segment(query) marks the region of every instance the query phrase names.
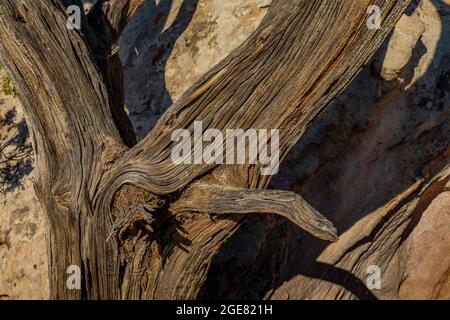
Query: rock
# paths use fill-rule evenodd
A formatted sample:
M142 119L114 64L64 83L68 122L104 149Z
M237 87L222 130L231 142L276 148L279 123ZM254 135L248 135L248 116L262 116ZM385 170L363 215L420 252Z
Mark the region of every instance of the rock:
M417 11L415 11L411 16L403 15L403 16L398 23L389 42L385 58L383 62L381 76L388 81L399 79L401 71L406 67L412 56L413 50L417 44L425 30L425 26L421 20Z
M423 213L419 223L412 232L405 244L400 258L403 263L403 280L399 289L398 298L403 299L450 299L450 256L442 253L450 251L450 192L446 192L438 193L432 201L428 203ZM447 188L450 188L450 183L447 183Z

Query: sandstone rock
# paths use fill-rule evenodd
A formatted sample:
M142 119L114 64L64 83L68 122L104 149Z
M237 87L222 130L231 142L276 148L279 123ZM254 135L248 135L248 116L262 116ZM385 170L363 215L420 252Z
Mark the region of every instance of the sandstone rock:
M389 42L388 49L383 63L381 75L387 81L398 79L402 70L406 67L412 56L413 50L417 44L425 30L425 27L416 11L413 15L410 16L404 15L398 23Z

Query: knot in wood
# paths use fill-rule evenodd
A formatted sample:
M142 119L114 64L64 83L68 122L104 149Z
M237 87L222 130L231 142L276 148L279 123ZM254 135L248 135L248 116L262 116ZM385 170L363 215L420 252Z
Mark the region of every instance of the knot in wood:
M157 196L145 190L132 185L124 185L118 192L113 205L112 212L114 221L110 232L107 238L107 242L113 237L117 236L120 241L130 236L132 237L138 234L147 233L152 233L155 231L156 225L155 227L157 213L164 205L164 201Z

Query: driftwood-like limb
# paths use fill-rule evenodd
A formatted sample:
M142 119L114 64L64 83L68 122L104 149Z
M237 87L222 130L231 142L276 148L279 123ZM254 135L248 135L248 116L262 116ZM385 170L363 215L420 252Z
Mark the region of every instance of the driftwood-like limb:
M182 198L170 207L170 211L175 214L180 214L191 211L195 212L206 213L210 215L220 215L253 213L272 214L276 214L284 217L311 234L321 239L329 241L336 241L338 237L336 229L332 223L323 216L303 199L300 195L287 191L263 190L239 189L226 188L204 183L199 183L193 185L184 192Z
M13 80L24 106L33 140L36 162L35 178L37 194L50 220L49 240L51 297L61 299L148 299L197 298L205 282L212 259L245 219L244 214L213 222L203 213L172 215L169 205L183 198L186 187L196 180L204 183L209 176L221 176L213 184L226 189L266 189L271 177L260 175L259 166L191 165L175 165L169 157L174 146L170 136L175 129L185 128L192 131L194 121L202 121L205 129L280 129L280 161L319 114L352 80L365 62L372 56L401 15L410 0L341 0L335 1L305 0L275 1L258 30L232 54L207 74L167 111L155 128L142 142L129 149L135 143L123 111L122 71L116 51L112 49L116 38L140 1L103 1L111 5L105 19L96 20L93 10L85 23L87 30L67 31L64 1L3 0L0 9L0 60ZM381 30L369 30L366 25L368 5L378 5L384 15ZM68 290L66 269L72 264L82 268L82 291ZM267 212L266 205L257 204L251 195L266 204L274 204L249 190L245 203ZM154 213L155 221L139 211L138 203L142 203ZM293 196L292 205L300 207L303 203ZM289 213L287 205L273 213ZM273 199L277 192L267 192L268 198ZM108 234L120 234L107 242ZM296 222L308 229L308 222ZM144 227L150 223L154 224L149 231ZM239 209L232 202L231 209Z
M49 269L52 297L78 299L87 293L67 289L65 282L67 266L78 265L97 280L108 273L107 260L103 259L111 253L104 243L106 237L101 230L106 227L104 217L95 214L90 200L93 196L105 170L126 148L112 117L108 89L101 74L98 70L96 60L81 35L66 28L65 6L59 1L2 1L0 8L0 57L19 92L32 138L36 167L34 175L36 193L47 213L50 225L49 240ZM92 297L113 297L112 288L118 284L97 284L88 294Z
M97 2L89 12L85 20L82 31L85 35L90 48L97 60L97 65L105 79L106 85L108 89L111 112L115 123L125 143L130 147L136 144L137 141L134 132L133 127L124 109L123 70L118 51L118 40L126 25L135 13L143 4L146 0L102 0Z

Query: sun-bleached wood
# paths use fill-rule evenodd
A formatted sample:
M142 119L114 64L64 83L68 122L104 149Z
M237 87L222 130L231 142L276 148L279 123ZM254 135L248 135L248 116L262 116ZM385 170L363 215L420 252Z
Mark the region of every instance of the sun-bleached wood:
M49 219L49 272L52 297L60 299L196 299L207 276L211 262L223 243L232 236L250 211L284 215L308 231L328 238L312 226L319 221L330 231L332 227L300 198L289 193L261 190L269 187L270 177L260 175L258 166L192 165L175 165L170 159L172 130L182 128L193 130L193 121L203 121L204 129L279 129L281 159L285 156L316 118L347 85L378 48L408 5L409 0L280 0L274 1L260 26L243 44L196 83L167 111L146 138L136 144L123 110L123 77L115 46L121 31L142 2L127 0L106 1L84 18L82 31L71 31L66 28L65 6L79 2L67 0L3 0L0 9L0 59L16 85L26 112L32 138L36 162L35 183L37 193ZM225 197L217 201L202 201L196 208L194 199L185 200L193 183L208 183L215 186L214 192ZM82 266L82 291L67 290L65 269L70 265ZM368 5L379 5L382 13L382 28L374 31L366 27ZM207 210L233 213L216 220L198 210L204 206ZM238 204L236 191L242 195L247 209ZM229 211L225 206L224 199L232 199ZM312 220L302 222L303 214Z

